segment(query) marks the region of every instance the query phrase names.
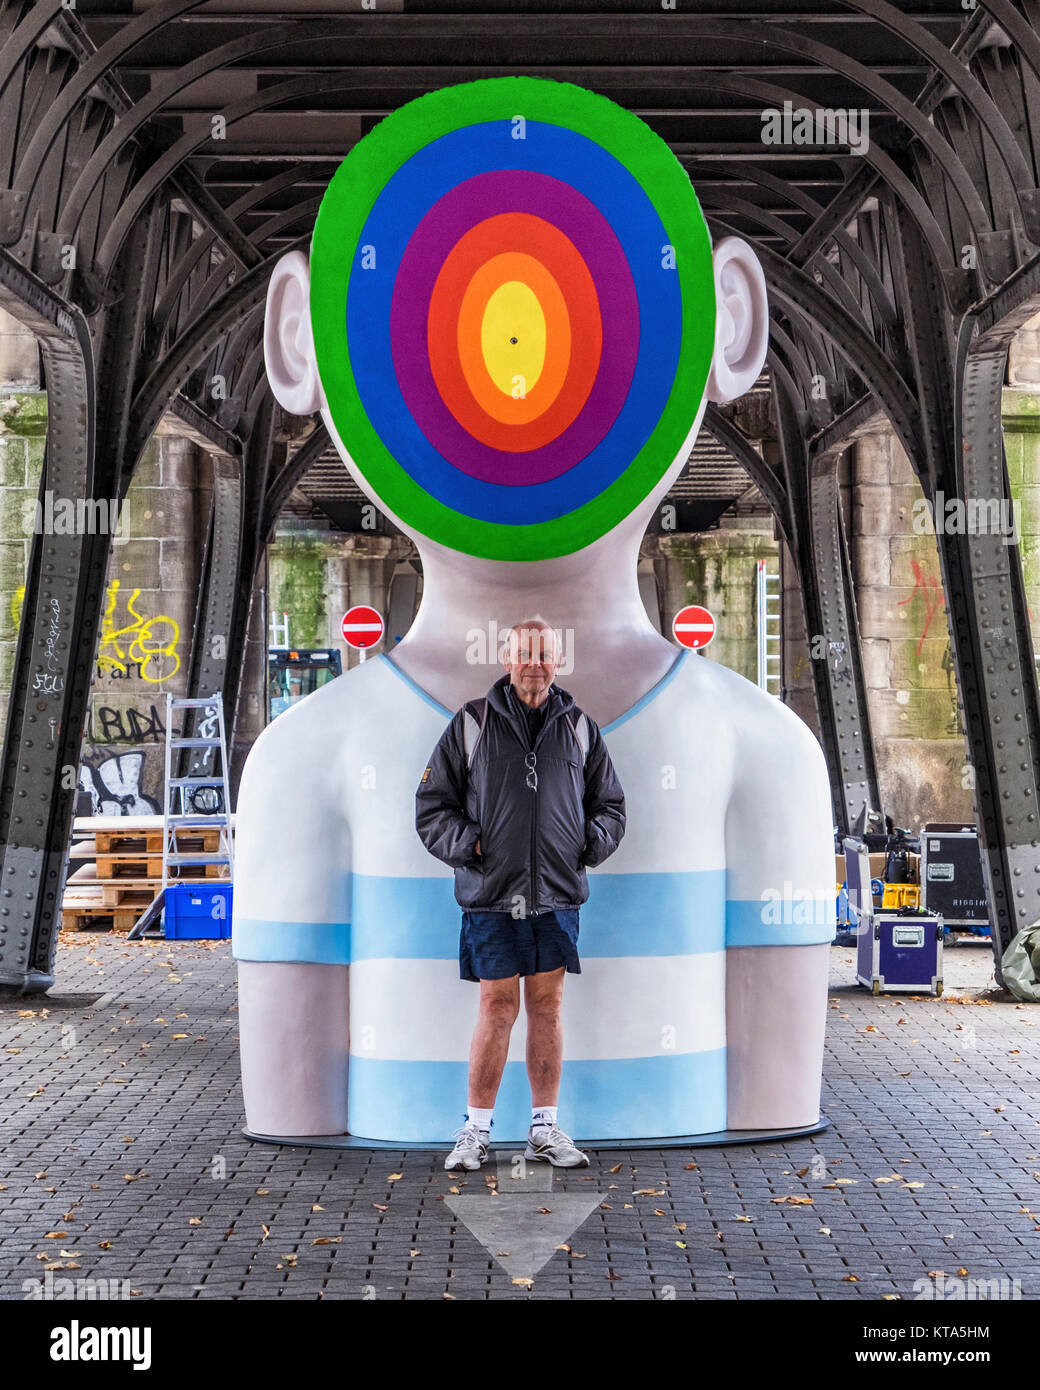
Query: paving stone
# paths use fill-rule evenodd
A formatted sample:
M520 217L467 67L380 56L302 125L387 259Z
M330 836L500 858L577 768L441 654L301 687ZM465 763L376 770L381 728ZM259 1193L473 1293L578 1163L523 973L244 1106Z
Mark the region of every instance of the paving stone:
M877 1299L886 1291L913 1298L914 1282L933 1270L1020 1281L1023 1298L1040 1298L1040 1219L1020 1209L1040 1210L1040 1130L1028 1096L1040 1059L1040 1038L1029 1012L1002 1001L983 1008L951 1003L950 995L974 997L991 985L992 957L986 945L953 948L946 954L947 996L941 999L874 998L853 985L852 951L833 949L823 1105L832 1128L807 1140L723 1149L599 1151L590 1173L553 1173L553 1193L603 1193L592 1214L536 1274L532 1288L520 1287L440 1200L452 1184L441 1168L444 1156L407 1150L314 1150L253 1144L243 1136L233 961L228 942L128 942L107 932L63 936L52 998L0 1002L0 1116L6 1143L0 1166L0 1298L19 1298L23 1279L41 1277L40 1253L81 1250L79 1277L126 1279L144 1298L358 1300L442 1300L446 1291L460 1301ZM461 1187L492 1202L480 1174ZM811 1195L812 1206L773 1202L786 1195ZM662 1196L633 1196L642 1187L664 1188ZM974 1023L974 1048L958 1024ZM206 1042L172 1040L177 1031Z

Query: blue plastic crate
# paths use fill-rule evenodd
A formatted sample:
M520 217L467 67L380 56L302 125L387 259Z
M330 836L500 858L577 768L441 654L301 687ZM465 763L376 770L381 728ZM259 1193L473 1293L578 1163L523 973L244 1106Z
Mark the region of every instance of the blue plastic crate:
M166 938L189 939L214 939L229 938L232 933L232 883L215 880L211 883L169 885L166 890L164 902L164 929Z

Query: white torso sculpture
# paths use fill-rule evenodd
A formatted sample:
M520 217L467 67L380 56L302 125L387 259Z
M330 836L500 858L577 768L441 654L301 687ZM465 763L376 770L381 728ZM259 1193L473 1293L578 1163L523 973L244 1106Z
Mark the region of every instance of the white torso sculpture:
M448 549L382 506L418 548L425 576L421 606L411 629L392 652L349 671L279 717L257 740L245 767L238 799L233 944L239 972L242 1073L247 1124L252 1133L285 1137L347 1134L402 1143L444 1141L458 1125L478 992L458 976L459 922L451 870L427 855L414 829L414 792L429 754L455 709L487 690L501 668L466 662L473 634L538 611L566 635L574 667L557 679L600 726L626 795L627 833L617 853L589 876L590 896L581 916L581 972L564 997L564 1066L560 1100L578 1140L641 1138L812 1126L819 1113L829 943L834 935L832 817L828 776L820 745L798 716L742 677L663 638L649 621L636 583L639 539L688 457L704 407L692 402L688 439L638 508L593 543L573 553L536 561L490 560ZM308 260L294 251L273 272L264 345L271 389L286 408L300 415L318 410L359 486L381 504L340 437L319 376L310 326ZM753 384L765 358L767 308L761 269L746 244L730 237L715 249L717 317L715 358L704 399L731 400ZM518 1141L528 1130L523 1018L514 1032L496 1111L495 1139Z

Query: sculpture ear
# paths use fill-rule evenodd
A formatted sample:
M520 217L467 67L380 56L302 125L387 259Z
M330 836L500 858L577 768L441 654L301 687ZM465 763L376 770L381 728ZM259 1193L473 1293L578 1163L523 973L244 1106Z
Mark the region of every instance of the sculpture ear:
M714 359L707 387L708 399L719 404L732 400L751 389L761 372L768 346L768 304L765 280L761 265L749 244L738 237L726 237L718 244L713 253L717 309Z
M267 375L275 398L290 413L302 416L312 414L321 407L322 399L311 330L309 299L309 263L302 251L294 250L281 258L274 268L267 293L264 335L264 352Z

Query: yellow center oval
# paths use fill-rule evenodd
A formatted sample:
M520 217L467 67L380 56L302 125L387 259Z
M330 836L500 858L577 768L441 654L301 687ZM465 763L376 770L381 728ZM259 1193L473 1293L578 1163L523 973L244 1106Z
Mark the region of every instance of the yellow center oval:
M546 352L546 321L538 297L528 285L519 280L503 282L488 298L481 323L481 350L488 373L497 388L505 394L514 397L526 395L536 384L543 370Z

